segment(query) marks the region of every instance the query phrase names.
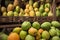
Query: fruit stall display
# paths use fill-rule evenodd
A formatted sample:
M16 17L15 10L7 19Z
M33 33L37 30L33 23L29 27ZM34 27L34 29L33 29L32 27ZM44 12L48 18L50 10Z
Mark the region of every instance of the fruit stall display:
M31 23L28 21L24 21L21 25L20 27L16 27L11 30L10 33L6 32L8 33L4 33L5 30L2 30L0 33L0 40L60 40L60 28L59 30L60 26L60 22L56 21L49 22L45 22L41 23L36 21L32 23Z
M53 1L49 0L51 1L47 0L46 1L42 0L38 0L36 1L30 0L26 2L23 0L23 3L20 4L18 3L20 3L19 0L14 0L13 3L9 2L11 3L6 3L8 4L7 7L1 6L1 18L0 16L1 20L0 21L3 22L7 23L6 22L6 21L9 22L13 22L26 21L24 19L26 18L27 21L29 17L30 18L32 19L35 21L38 21L33 19L35 19L37 18L38 20L38 17L48 17L49 18L51 16L54 16L53 12L52 8L53 9L52 5L53 7L52 3L53 5ZM23 4L24 3L25 6L23 7L21 7L21 4ZM24 5L22 5L22 6L23 6ZM51 17L51 18L52 18L53 17ZM21 18L21 19L20 20L20 18ZM29 21L30 21L30 20L29 19Z
M1 14L0 19L0 40L60 40L60 18L59 20L60 16L60 1L59 0L55 1L57 0L19 0L21 1L17 0L11 1L10 0L6 0L5 2L5 6L0 6L1 10L0 16Z

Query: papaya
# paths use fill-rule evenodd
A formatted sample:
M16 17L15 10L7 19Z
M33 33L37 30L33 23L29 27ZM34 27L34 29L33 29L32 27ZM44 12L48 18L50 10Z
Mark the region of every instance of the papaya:
M24 40L27 35L27 32L22 30L19 35L21 36L19 37L23 40Z
M50 35L52 36L56 36L57 34L57 32L55 28L51 28L49 31Z
M8 37L8 40L20 40L20 38L18 34L16 33L10 33Z
M60 31L57 27L56 29L57 33L57 36L60 36Z
M37 29L36 29L32 27L28 30L28 33L33 36L36 36L37 33Z
M38 22L34 22L32 25L34 28L39 29L40 28L40 24Z
M51 39L54 40L60 40L59 36L55 36Z
M25 39L26 40L35 40L35 37L30 35L27 35Z
M42 34L42 33L44 30L43 29L39 29L38 32L38 33Z
M60 23L57 21L53 21L51 22L52 26L56 27L60 27Z
M47 40L51 37L50 36L49 32L45 31L42 32L42 37L43 39L47 39Z
M58 8L56 10L56 16L60 16L60 12Z
M49 22L45 22L41 24L41 28L49 30L51 26L51 23Z
M23 22L21 26L22 28L22 30L27 30L31 27L31 23L27 21L26 21L24 22Z
M37 31L36 40L42 39L41 38L41 34L38 32Z
M0 33L0 37L2 37L0 39L3 40L7 40L8 36L8 35L4 33Z
M44 11L44 6L42 4L39 8L39 10L42 14Z

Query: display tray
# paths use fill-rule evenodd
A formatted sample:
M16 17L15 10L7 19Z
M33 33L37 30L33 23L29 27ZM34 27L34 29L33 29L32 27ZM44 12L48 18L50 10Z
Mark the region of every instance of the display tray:
M60 0L56 0L56 3L59 3L60 1Z
M51 21L55 18L51 17L22 17L24 16L18 17L20 16L16 17L10 17L6 16L6 17L1 16L0 19L0 24L3 23L20 23L26 21L34 22L35 21L41 22L41 23L45 21Z

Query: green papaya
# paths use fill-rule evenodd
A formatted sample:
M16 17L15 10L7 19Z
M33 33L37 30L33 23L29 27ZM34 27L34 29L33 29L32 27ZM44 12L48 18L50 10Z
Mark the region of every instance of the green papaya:
M50 8L50 3L46 3L45 6L45 8Z
M58 8L56 11L56 16L60 16L60 12Z
M18 12L14 12L14 16L18 16Z
M27 21L26 21L24 22L23 22L21 26L22 28L22 30L27 30L31 27L31 23Z
M52 23L46 22L45 22L41 24L41 28L46 29L48 30L49 28L50 30L51 24Z
M15 10L16 12L20 12L20 7L18 6L16 6Z
M60 23L57 21L53 21L51 22L52 26L56 27L60 27Z
M44 12L44 8L42 4L39 8L39 10L42 14Z
M36 13L36 16L41 16L41 14L38 10Z
M29 5L33 6L31 5L33 5L33 0L29 0Z
M45 12L41 15L44 16L48 16L48 14L49 13Z
M48 40L50 37L50 35L48 31L43 31L42 34L42 38L47 39Z
M26 40L35 40L35 38L33 36L29 35L27 35L25 39Z
M7 40L8 37L9 36L4 33L2 33L0 34L1 40Z
M34 8L38 8L38 2L35 2L33 5Z
M56 29L52 28L49 30L50 35L52 36L56 36L57 34L57 33Z
M54 40L60 40L59 36L55 36L51 39Z

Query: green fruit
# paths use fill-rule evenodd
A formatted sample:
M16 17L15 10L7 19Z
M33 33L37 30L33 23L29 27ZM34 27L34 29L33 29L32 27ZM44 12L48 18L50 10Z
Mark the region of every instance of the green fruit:
M12 32L18 33L22 30L21 29L20 27L15 27L17 28L14 28Z
M57 36L55 36L51 39L54 40L60 40L60 38Z
M7 14L7 16L13 16L14 15L13 11L9 11Z
M51 29L57 29L53 26L51 26Z
M40 24L38 22L34 22L32 25L34 28L39 29L40 28Z
M47 40L45 39L39 39L42 40Z
M3 12L3 15L1 16L7 16L7 12Z
M60 23L57 21L53 21L51 22L52 26L56 27L60 27Z
M46 3L45 5L45 9L46 7L49 8L50 8L50 4L48 3Z
M60 30L56 28L57 34L57 36L60 36Z
M41 16L41 14L38 10L36 13L36 16Z
M48 16L53 16L53 13L50 11L48 14Z
M35 2L33 5L34 8L37 8L38 6L38 2Z
M50 29L51 25L51 23L47 22L45 22L41 24L41 28L46 29Z
M21 12L20 11L19 16L23 16L24 14L25 13Z
M9 36L3 33L0 35L1 39L2 40L7 40L8 37Z
M56 11L56 16L60 16L60 12L58 8Z
M20 7L18 6L16 6L15 11L18 12L20 11Z
M27 35L27 32L25 31L21 31L20 34L20 38L23 40L24 40Z
M18 12L14 12L14 16L18 16Z
M57 33L56 29L53 28L49 30L50 35L53 36L57 35Z
M48 14L49 13L45 12L41 15L44 16L48 16Z
M23 30L27 30L31 27L31 23L27 21L26 21L22 23L22 28Z
M44 10L44 8L42 4L39 8L39 10L42 14Z
M26 40L35 40L35 38L33 36L29 35L27 35L25 39Z
M29 5L33 6L31 5L33 5L33 0L29 0Z
M6 8L5 7L1 7L1 12L3 12L1 13L6 12Z
M45 31L43 31L42 36L42 38L47 39L51 38L50 37L49 32Z

